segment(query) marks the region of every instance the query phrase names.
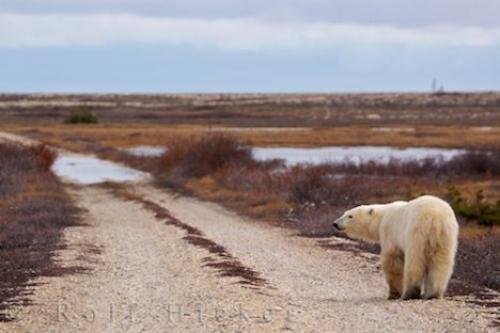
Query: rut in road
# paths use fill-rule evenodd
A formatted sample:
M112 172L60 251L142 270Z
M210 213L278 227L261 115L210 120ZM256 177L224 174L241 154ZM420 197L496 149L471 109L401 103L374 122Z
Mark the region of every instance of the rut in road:
M164 207L124 189L123 187L116 187L115 195L116 194L125 199L140 203L145 208L150 210L155 213L155 218L164 220L166 224L175 226L185 231L188 234L182 238L189 243L205 249L215 256L208 256L203 259L204 263L203 267L210 267L216 269L220 272L220 276L225 277L237 277L241 279L238 283L256 288L267 284L266 280L260 277L258 272L256 272L250 268L246 267L222 246L207 238L201 231L186 224L176 218Z

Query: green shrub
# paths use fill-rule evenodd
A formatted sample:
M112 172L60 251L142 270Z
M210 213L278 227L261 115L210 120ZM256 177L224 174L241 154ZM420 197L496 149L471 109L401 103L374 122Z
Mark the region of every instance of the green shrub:
M467 219L476 220L479 224L491 226L494 225L500 225L500 200L495 203L485 202L483 190L479 190L476 194L474 200L470 202L463 198L457 188L452 187L448 190L447 197L456 213Z
M98 120L95 114L91 111L89 107L83 106L73 111L72 111L70 115L66 120L65 123L70 124L94 124L98 123Z

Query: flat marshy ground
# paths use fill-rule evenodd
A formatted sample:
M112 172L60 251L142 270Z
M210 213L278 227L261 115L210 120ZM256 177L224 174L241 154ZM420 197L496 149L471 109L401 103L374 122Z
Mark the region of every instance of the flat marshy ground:
M454 203L461 222L461 243L456 272L457 281L499 289L500 281L495 272L499 254L500 234L497 219L500 196L500 164L498 152L500 148L500 93L478 94L376 94L354 95L136 95L20 95L0 96L0 131L13 132L39 140L51 145L122 162L141 170L153 173L160 187L168 187L208 200L217 202L241 213L277 224L296 229L304 236L325 237L332 235L330 221L347 207L368 202L386 202L401 199L410 199L423 193L435 194ZM454 164L432 159L426 164L396 161L390 165L366 164L359 166L349 164L288 167L279 162L254 161L247 153L240 154L238 147L244 144L260 147L388 146L397 148L420 147L473 150L483 153L456 160ZM121 150L142 145L167 147L171 157L133 156ZM98 120L98 124L63 124L70 114L83 106L88 107ZM364 244L352 250L377 251L371 246ZM454 283L455 293L464 293L463 285ZM486 213L487 223L479 223Z
M26 122L31 123L62 122L66 117L67 111L78 108L84 105L90 107L101 122L172 124L206 124L252 127L291 127L304 126L309 127L367 125L386 126L390 124L403 125L435 125L500 126L500 93L440 93L436 94L410 93L365 94L174 94L152 95L114 95L110 94L92 95L0 95L0 122Z
M144 144L149 145L163 145L174 138L211 131L229 132L240 140L256 146L286 146L303 147L337 145L385 145L401 147L447 147L481 149L500 148L500 93L492 93L386 94L175 94L153 95L45 95L41 94L25 95L0 95L0 128L68 145L94 141L115 147L124 147ZM72 112L78 112L85 107L98 119L99 124L90 126L72 126L62 125L70 116Z

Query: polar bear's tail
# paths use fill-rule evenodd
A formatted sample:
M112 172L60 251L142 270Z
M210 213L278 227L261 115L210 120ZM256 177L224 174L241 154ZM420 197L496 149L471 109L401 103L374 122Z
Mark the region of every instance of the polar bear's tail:
M458 230L458 224L453 213L453 216L447 216L444 220L434 221L435 228L433 228L436 232L431 232L428 238L428 245L426 249L426 273L424 283L424 298L442 298L446 289L453 271L455 256L457 248Z
M419 298L423 288L423 297L427 299L443 297L453 270L455 254L457 249L458 227L453 211L441 208L439 211L427 211L414 221L410 238L412 238L405 254L404 281L404 285L403 298Z

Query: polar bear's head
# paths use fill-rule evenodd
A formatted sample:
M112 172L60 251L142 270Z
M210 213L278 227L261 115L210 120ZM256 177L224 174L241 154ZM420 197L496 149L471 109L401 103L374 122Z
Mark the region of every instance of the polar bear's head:
M379 237L378 229L381 218L381 212L379 212L379 205L363 205L354 208L347 211L333 223L334 227L339 230L344 231L349 237L358 238L378 243Z

